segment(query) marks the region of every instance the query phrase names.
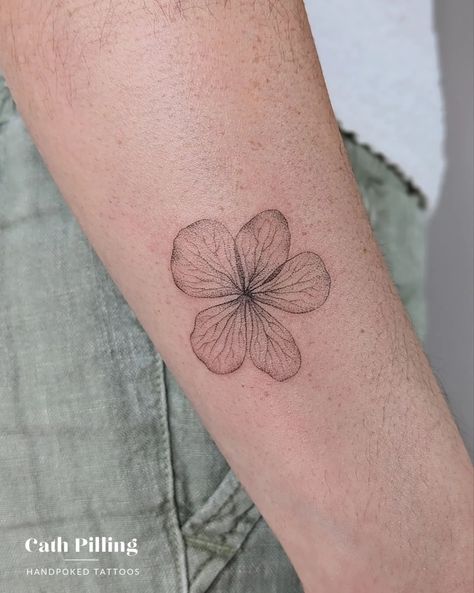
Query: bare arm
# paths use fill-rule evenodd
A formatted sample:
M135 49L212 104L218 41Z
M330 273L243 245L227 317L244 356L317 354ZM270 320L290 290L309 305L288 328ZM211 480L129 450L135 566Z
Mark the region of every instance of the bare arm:
M197 409L213 437L287 551L307 591L468 592L472 586L471 565L472 484L469 460L436 382L389 277L375 243L347 161L329 101L301 1L199 0L165 1L3 0L0 7L0 62L19 107L57 183L102 260Z

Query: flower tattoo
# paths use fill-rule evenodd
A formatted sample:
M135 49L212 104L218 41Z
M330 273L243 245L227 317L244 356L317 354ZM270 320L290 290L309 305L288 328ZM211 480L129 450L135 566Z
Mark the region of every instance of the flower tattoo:
M175 285L187 295L204 298L227 298L224 302L208 308L198 313L190 339L194 353L212 373L227 374L235 371L242 365L247 353L256 367L278 381L283 381L295 375L301 366L300 352L291 334L269 311L271 307L292 313L305 313L315 310L325 302L329 294L331 281L322 259L317 254L308 251L289 258L291 236L286 218L277 210L267 210L258 214L243 226L234 238L222 223L210 219L199 220L180 230L174 241L171 259L171 269Z

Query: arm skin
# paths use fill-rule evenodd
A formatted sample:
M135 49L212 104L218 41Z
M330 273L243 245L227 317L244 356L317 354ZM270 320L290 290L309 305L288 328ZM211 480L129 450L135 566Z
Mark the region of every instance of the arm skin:
M60 189L110 273L195 406L213 437L287 552L307 592L422 593L470 592L472 584L472 479L470 462L436 381L392 285L370 229L333 116L301 0L181 0L106 0L2 0L0 7L0 63L21 112ZM256 213L275 208L286 214L292 233L291 254L313 250L322 257L332 278L331 292L323 307L307 315L282 314L279 318L291 331L302 353L302 369L288 381L277 382L247 361L236 373L213 375L194 355L188 338L197 313L215 301L192 298L177 289L169 269L173 240L181 228L203 218L221 220L233 234Z

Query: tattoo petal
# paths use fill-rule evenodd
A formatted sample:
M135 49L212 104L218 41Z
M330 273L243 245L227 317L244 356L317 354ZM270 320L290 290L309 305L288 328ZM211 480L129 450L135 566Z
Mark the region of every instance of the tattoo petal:
M303 252L285 262L274 277L253 291L253 297L260 302L291 313L302 313L311 311L321 306L327 299L330 289L330 277L321 258L317 254L310 252Z
M234 239L224 225L216 221L204 219L197 221L181 230L176 237L174 241L171 259L171 270L175 283L182 291L191 296L212 298L237 295L241 292L240 281L235 254Z
M287 260L290 246L290 234L286 218L277 210L266 210L255 216L241 228L235 240L238 263L244 286L250 290L270 276L273 272Z
M253 301L247 311L249 334L248 344L251 358L256 367L268 374L277 381L285 381L297 373L301 365L301 358L299 350L293 338L283 325L262 307Z
M211 371L218 374L230 373L238 369L242 364L245 357L247 349L245 316L246 302L239 298L206 309L197 315L194 328L191 337L191 345L196 355L207 367Z

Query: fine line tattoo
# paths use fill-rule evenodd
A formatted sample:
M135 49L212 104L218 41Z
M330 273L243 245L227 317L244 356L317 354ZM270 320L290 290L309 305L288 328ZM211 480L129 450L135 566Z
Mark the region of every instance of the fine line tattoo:
M300 314L315 310L325 302L329 294L331 281L323 261L317 254L308 251L289 258L291 237L287 220L279 210L266 210L256 215L240 229L235 239L221 222L208 219L199 220L180 230L174 241L171 259L171 269L175 285L187 295L204 298L226 298L224 302L208 308L198 314L190 338L193 351L209 370L217 374L227 374L238 370L248 353L255 366L278 381L283 381L295 375L302 365L300 352L291 334L269 311L269 307Z

